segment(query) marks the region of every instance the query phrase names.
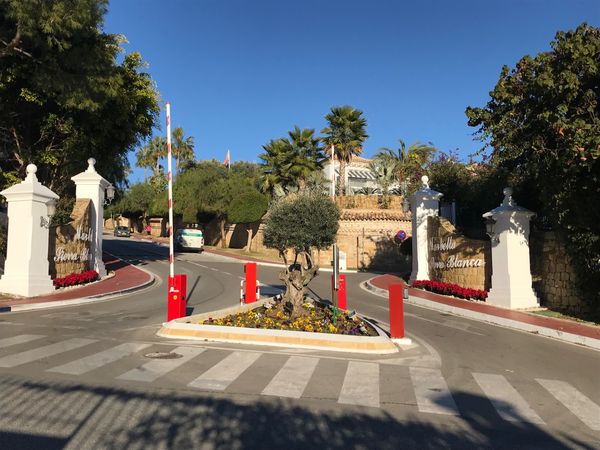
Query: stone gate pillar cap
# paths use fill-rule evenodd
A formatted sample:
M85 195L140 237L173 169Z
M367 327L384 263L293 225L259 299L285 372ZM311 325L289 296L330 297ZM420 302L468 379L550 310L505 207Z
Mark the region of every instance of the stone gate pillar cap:
M522 214L531 217L535 215L535 213L527 209L517 205L512 197L513 189L510 187L505 187L503 190L504 198L500 206L494 209L483 214L482 216L486 218L488 217L492 217L504 214Z
M426 174L421 177L422 187L411 196L412 200L418 199L425 200L439 200L443 195L443 194L434 190L430 188L429 183L429 178Z
M96 172L95 168L95 164L96 162L95 158L90 158L86 161L88 162L88 167L86 170L86 172Z

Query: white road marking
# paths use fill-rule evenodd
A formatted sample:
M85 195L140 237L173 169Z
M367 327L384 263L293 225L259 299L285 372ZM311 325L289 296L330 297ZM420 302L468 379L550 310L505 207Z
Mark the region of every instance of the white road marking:
M0 339L0 348L6 347L19 344L28 342L39 339L45 337L44 335L32 335L27 334L23 335L20 335L2 339Z
M567 382L556 380L536 379L543 387L567 408L585 424L594 431L600 431L600 407L574 387Z
M131 370L117 377L118 379L125 380L145 382L151 382L182 365L206 350L205 348L185 347L177 347L171 352L183 355L181 358L173 359L158 359L150 361L140 367Z
M241 352L234 352L217 364L205 372L199 377L188 384L189 386L200 389L220 391L224 390L249 367L260 357L261 353Z
M410 375L415 393L418 408L420 412L437 414L454 415L460 415L453 398L440 370L427 368L415 367L409 367Z
M75 349L98 341L93 339L92 339L74 338L34 349L16 354L7 356L0 358L0 367L13 367L31 362Z
M263 395L267 395L294 398L300 398L304 391L318 363L319 359L315 358L295 356L291 356L280 370L262 392Z
M379 364L375 363L349 361L340 395L337 403L376 407L380 407L379 392Z
M150 346L150 344L126 343L114 347L80 359L71 362L66 364L46 370L52 372L73 375L80 375L116 361L124 357L141 350Z
M485 336L485 334L480 333L470 330L470 325L454 324L448 323L445 321L439 321L430 319L420 316L416 314L408 313L405 312L404 315L409 317L413 317L417 319L425 321L439 325L449 328L456 329L467 333L474 334L480 336Z
M511 422L526 422L540 424L544 424L544 422L534 410L529 405L526 401L506 379L504 376L495 374L473 373L473 376L492 404L502 419Z

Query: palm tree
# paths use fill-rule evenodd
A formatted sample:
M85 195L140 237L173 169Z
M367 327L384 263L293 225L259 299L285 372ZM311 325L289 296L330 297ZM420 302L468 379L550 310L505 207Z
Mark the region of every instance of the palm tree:
M312 173L322 169L322 164L325 159L323 151L319 144L319 138L314 136L315 129L300 129L297 125L293 130L288 132L289 140L285 139L289 144L289 159L284 168L289 174L299 189L304 189L307 177Z
M152 161L153 171L153 176L156 177L161 173L162 169L160 163L160 159L167 156L166 138L158 136L151 139L147 145L148 149L148 158Z
M304 189L307 179L311 173L321 170L324 157L323 151L319 145L319 139L314 136L314 129L301 129L297 126L288 133L289 138L283 138L272 140L263 146L265 153L258 156L263 162L263 175L261 179L261 188L263 192L269 192L273 196Z
M182 127L178 127L173 130L172 135L173 141L172 150L176 163L176 168L175 172L178 173L181 168L194 160L194 139L192 136L184 137L184 131Z
M393 169L396 179L403 188L403 195L407 194L410 186L418 183L419 178L425 171L432 157L438 150L431 143L427 144L423 144L418 141L414 142L407 148L405 142L399 138L400 147L396 150L389 149L384 147L375 155L375 159L384 160L389 162L394 165Z
M396 179L396 173L395 175L396 164L392 159L379 157L370 162L369 168L375 176L377 182L381 188L382 196L382 206L386 209L389 205L390 186Z
M288 158L288 151L289 143L284 139L275 139L262 146L266 153L260 154L259 157L263 162L263 174L261 178L261 189L263 193L270 193L273 197L278 187L282 188L289 183L289 176L285 173L284 168Z
M340 164L340 174L338 182L338 191L341 195L345 194L346 188L344 180L345 180L346 167L353 157L362 154L362 144L368 137L365 129L367 124L366 120L362 115L362 111L354 109L350 106L342 106L340 107L332 107L330 112L325 117L329 124L329 126L320 131L327 136L322 138L330 152L331 145L333 144L335 148L335 156Z
M144 169L144 182L147 183L147 170L154 167L155 162L150 154L148 143L139 149L136 153L136 166Z

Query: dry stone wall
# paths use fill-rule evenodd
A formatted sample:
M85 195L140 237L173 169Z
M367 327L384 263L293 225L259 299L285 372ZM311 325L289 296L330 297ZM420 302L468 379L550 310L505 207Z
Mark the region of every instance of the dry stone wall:
M578 293L576 286L576 274L560 234L553 232L532 232L530 240L530 251L532 267L532 274L534 281L534 287L541 301L541 306L577 313L588 311L588 307Z
M91 199L77 199L74 206L71 216L71 221L67 224L56 227L50 232L49 253L49 267L51 278L62 277L72 273L80 273L90 269L91 267L92 256L90 252L90 245L93 237L91 225Z
M463 287L482 290L489 290L491 278L491 252L490 243L486 241L467 238L458 232L454 226L446 219L441 217L428 217L428 246L430 279L459 285Z

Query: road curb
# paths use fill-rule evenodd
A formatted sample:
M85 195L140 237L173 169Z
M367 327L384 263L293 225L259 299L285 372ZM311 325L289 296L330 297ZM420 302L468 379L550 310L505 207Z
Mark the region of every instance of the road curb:
M533 334L587 347L600 351L600 340L555 329L522 322L497 316L456 307L409 295L410 297L404 301L408 304L433 310L445 312L457 316L469 319L488 323L506 328L527 332ZM360 287L380 297L388 297L388 291L374 286L370 282L374 277L363 282Z
M6 306L0 308L0 313L19 312L29 311L41 309L47 309L55 307L73 306L102 300L107 300L144 289L152 285L156 282L156 276L150 272L139 267L135 266L138 269L150 275L150 279L147 281L136 286L99 294L83 297L67 300L60 300L27 304ZM111 256L121 260L112 254Z

